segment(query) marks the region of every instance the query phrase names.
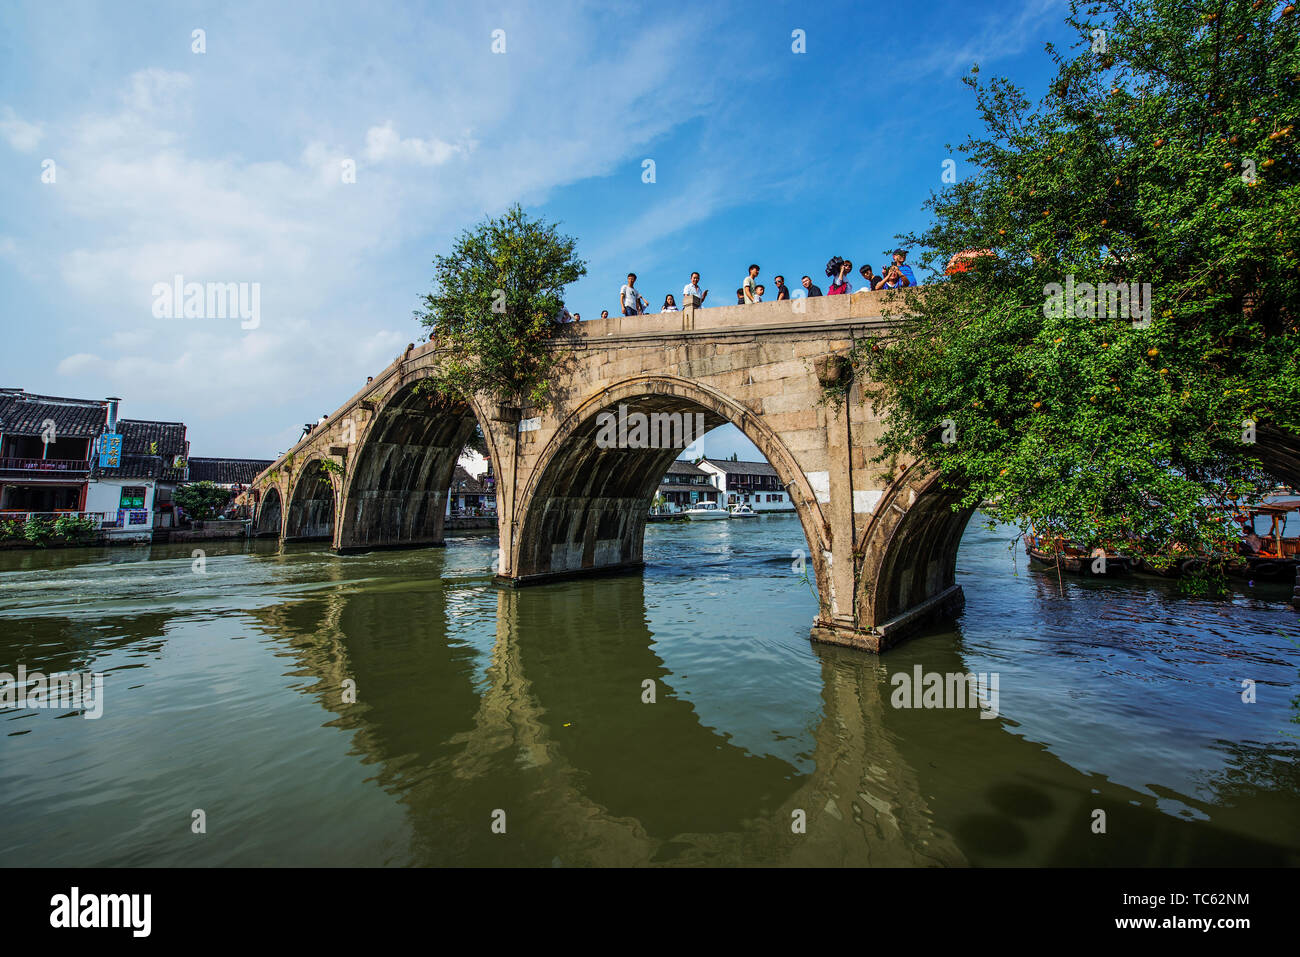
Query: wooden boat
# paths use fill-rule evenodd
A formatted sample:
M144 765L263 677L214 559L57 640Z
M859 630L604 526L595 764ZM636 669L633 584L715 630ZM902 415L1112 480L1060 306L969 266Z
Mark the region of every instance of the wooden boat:
M1073 574L1100 577L1113 577L1127 575L1133 571L1134 562L1130 557L1115 552L1105 552L1103 563L1100 551L1094 554L1067 541L1059 538L1049 540L1044 536L1036 535L1032 531L1024 536L1025 550L1033 566L1056 569Z
M1288 514L1300 510L1300 499L1277 499L1241 508L1233 514L1233 519L1241 524L1243 536L1238 546L1238 556L1226 566L1227 573L1232 576L1254 580L1290 583L1296 580L1296 570L1300 563L1300 536L1285 537ZM1270 519L1270 530L1262 537L1256 530L1256 520L1262 517Z
M1228 575L1249 580L1293 582L1300 560L1300 536L1288 538L1285 534L1287 514L1300 510L1300 499L1277 499L1235 509L1231 516L1241 527L1242 535L1234 553L1209 556L1203 553L1188 553L1178 557L1166 567L1159 567L1146 558L1138 559L1135 564L1139 571L1168 578L1182 577L1212 561L1221 566ZM1256 528L1256 520L1261 517L1270 518L1270 530L1261 537Z

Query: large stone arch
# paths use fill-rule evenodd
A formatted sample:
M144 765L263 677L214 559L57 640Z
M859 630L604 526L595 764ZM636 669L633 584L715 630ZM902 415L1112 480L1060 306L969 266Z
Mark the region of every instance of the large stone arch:
M827 523L803 468L775 432L745 405L703 384L675 376L647 375L625 379L588 397L564 418L531 468L514 516L518 531L509 545L509 575L499 576L513 584L524 584L561 577L643 567L642 550L648 510L654 491L670 463L682 452L681 448L654 449L600 448L596 441L598 414L627 403L629 411L703 414L705 431L726 423L733 424L756 445L788 489L807 540L823 609L827 608L832 590L825 556L830 547Z
M421 385L429 376L417 374L391 391L372 415L348 465L342 491L341 519L335 544L340 552L439 545L443 544L446 498L457 460L477 425L482 428L494 474L500 477L499 459L490 423L473 400L449 400Z
M338 497L335 476L324 463L328 461L321 455L314 455L304 461L293 476L284 523L283 541L333 540L335 536L335 523Z
M873 651L882 651L929 622L957 614L965 604L962 592L955 579L957 551L963 533L975 508L954 508L961 495L945 488L938 472L915 462L884 490L854 550L859 557L858 619Z
M262 492L256 515L255 537L279 537L283 530L284 509L282 496L278 488L274 485L268 485Z

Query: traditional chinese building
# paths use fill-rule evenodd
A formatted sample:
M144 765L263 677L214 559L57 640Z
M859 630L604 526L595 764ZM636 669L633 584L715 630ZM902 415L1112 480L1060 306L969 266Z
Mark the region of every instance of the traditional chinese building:
M753 511L794 511L794 505L773 467L766 462L756 462L721 460L711 460L706 458L699 461L699 468L709 474L710 480L723 496L723 505L749 504Z
M718 501L718 493L715 487L711 484L709 474L692 463L682 460L674 460L663 477L657 490L657 495L665 500L664 512L671 513L687 509L701 501Z
M29 394L20 388L0 388L0 511L35 513L74 512L85 511L95 441L116 409L117 399L89 400Z

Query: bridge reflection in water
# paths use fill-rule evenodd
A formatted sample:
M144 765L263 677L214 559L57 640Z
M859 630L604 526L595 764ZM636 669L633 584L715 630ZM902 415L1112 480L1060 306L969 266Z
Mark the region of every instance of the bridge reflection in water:
M269 634L288 640L305 671L320 679L314 691L377 771L375 779L408 809L413 864L635 865L658 864L945 866L973 863L1183 864L1237 861L1285 863L1295 854L1249 836L1175 818L1148 795L1078 771L1016 732L1015 722L955 710L901 711L890 706L890 674L921 664L927 672L966 673L960 632L920 642L882 664L844 649L814 645L821 702L781 757L736 739L713 702L692 692L691 646L652 633L645 581L640 576L573 582L525 592L486 589L482 578L437 578L357 591L344 589L272 612L261 621ZM494 602L495 634L488 648L465 640L465 615ZM359 706L339 707L337 689L346 676L363 689ZM509 839L490 832L488 815L497 808L506 811ZM1095 808L1106 809L1111 840L1091 833ZM424 633L398 639L394 633L415 616ZM645 680L653 680L657 701L643 703ZM807 819L803 834L792 826L798 813Z

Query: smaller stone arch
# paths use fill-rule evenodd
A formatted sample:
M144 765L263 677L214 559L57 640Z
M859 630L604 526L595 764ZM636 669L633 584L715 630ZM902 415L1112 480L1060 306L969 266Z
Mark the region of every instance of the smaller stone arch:
M257 507L254 537L281 537L283 530L283 522L284 516L283 502L279 489L271 484L260 491L260 500Z
M450 400L421 388L420 383L428 379L428 370L421 370L397 383L374 411L355 444L341 486L341 519L334 547L341 552L442 545L448 489L461 452L477 427L481 428L494 474L500 475L497 442L489 420L474 400Z
M961 537L976 508L958 506L961 493L945 487L938 472L921 463L914 463L889 485L877 503L855 549L859 562L858 616L866 644L879 653L932 622L958 614L964 606L964 597L956 579L956 559Z
M338 493L336 477L323 456L317 455L304 462L292 480L292 489L285 517L283 538L285 542L294 541L334 540Z

